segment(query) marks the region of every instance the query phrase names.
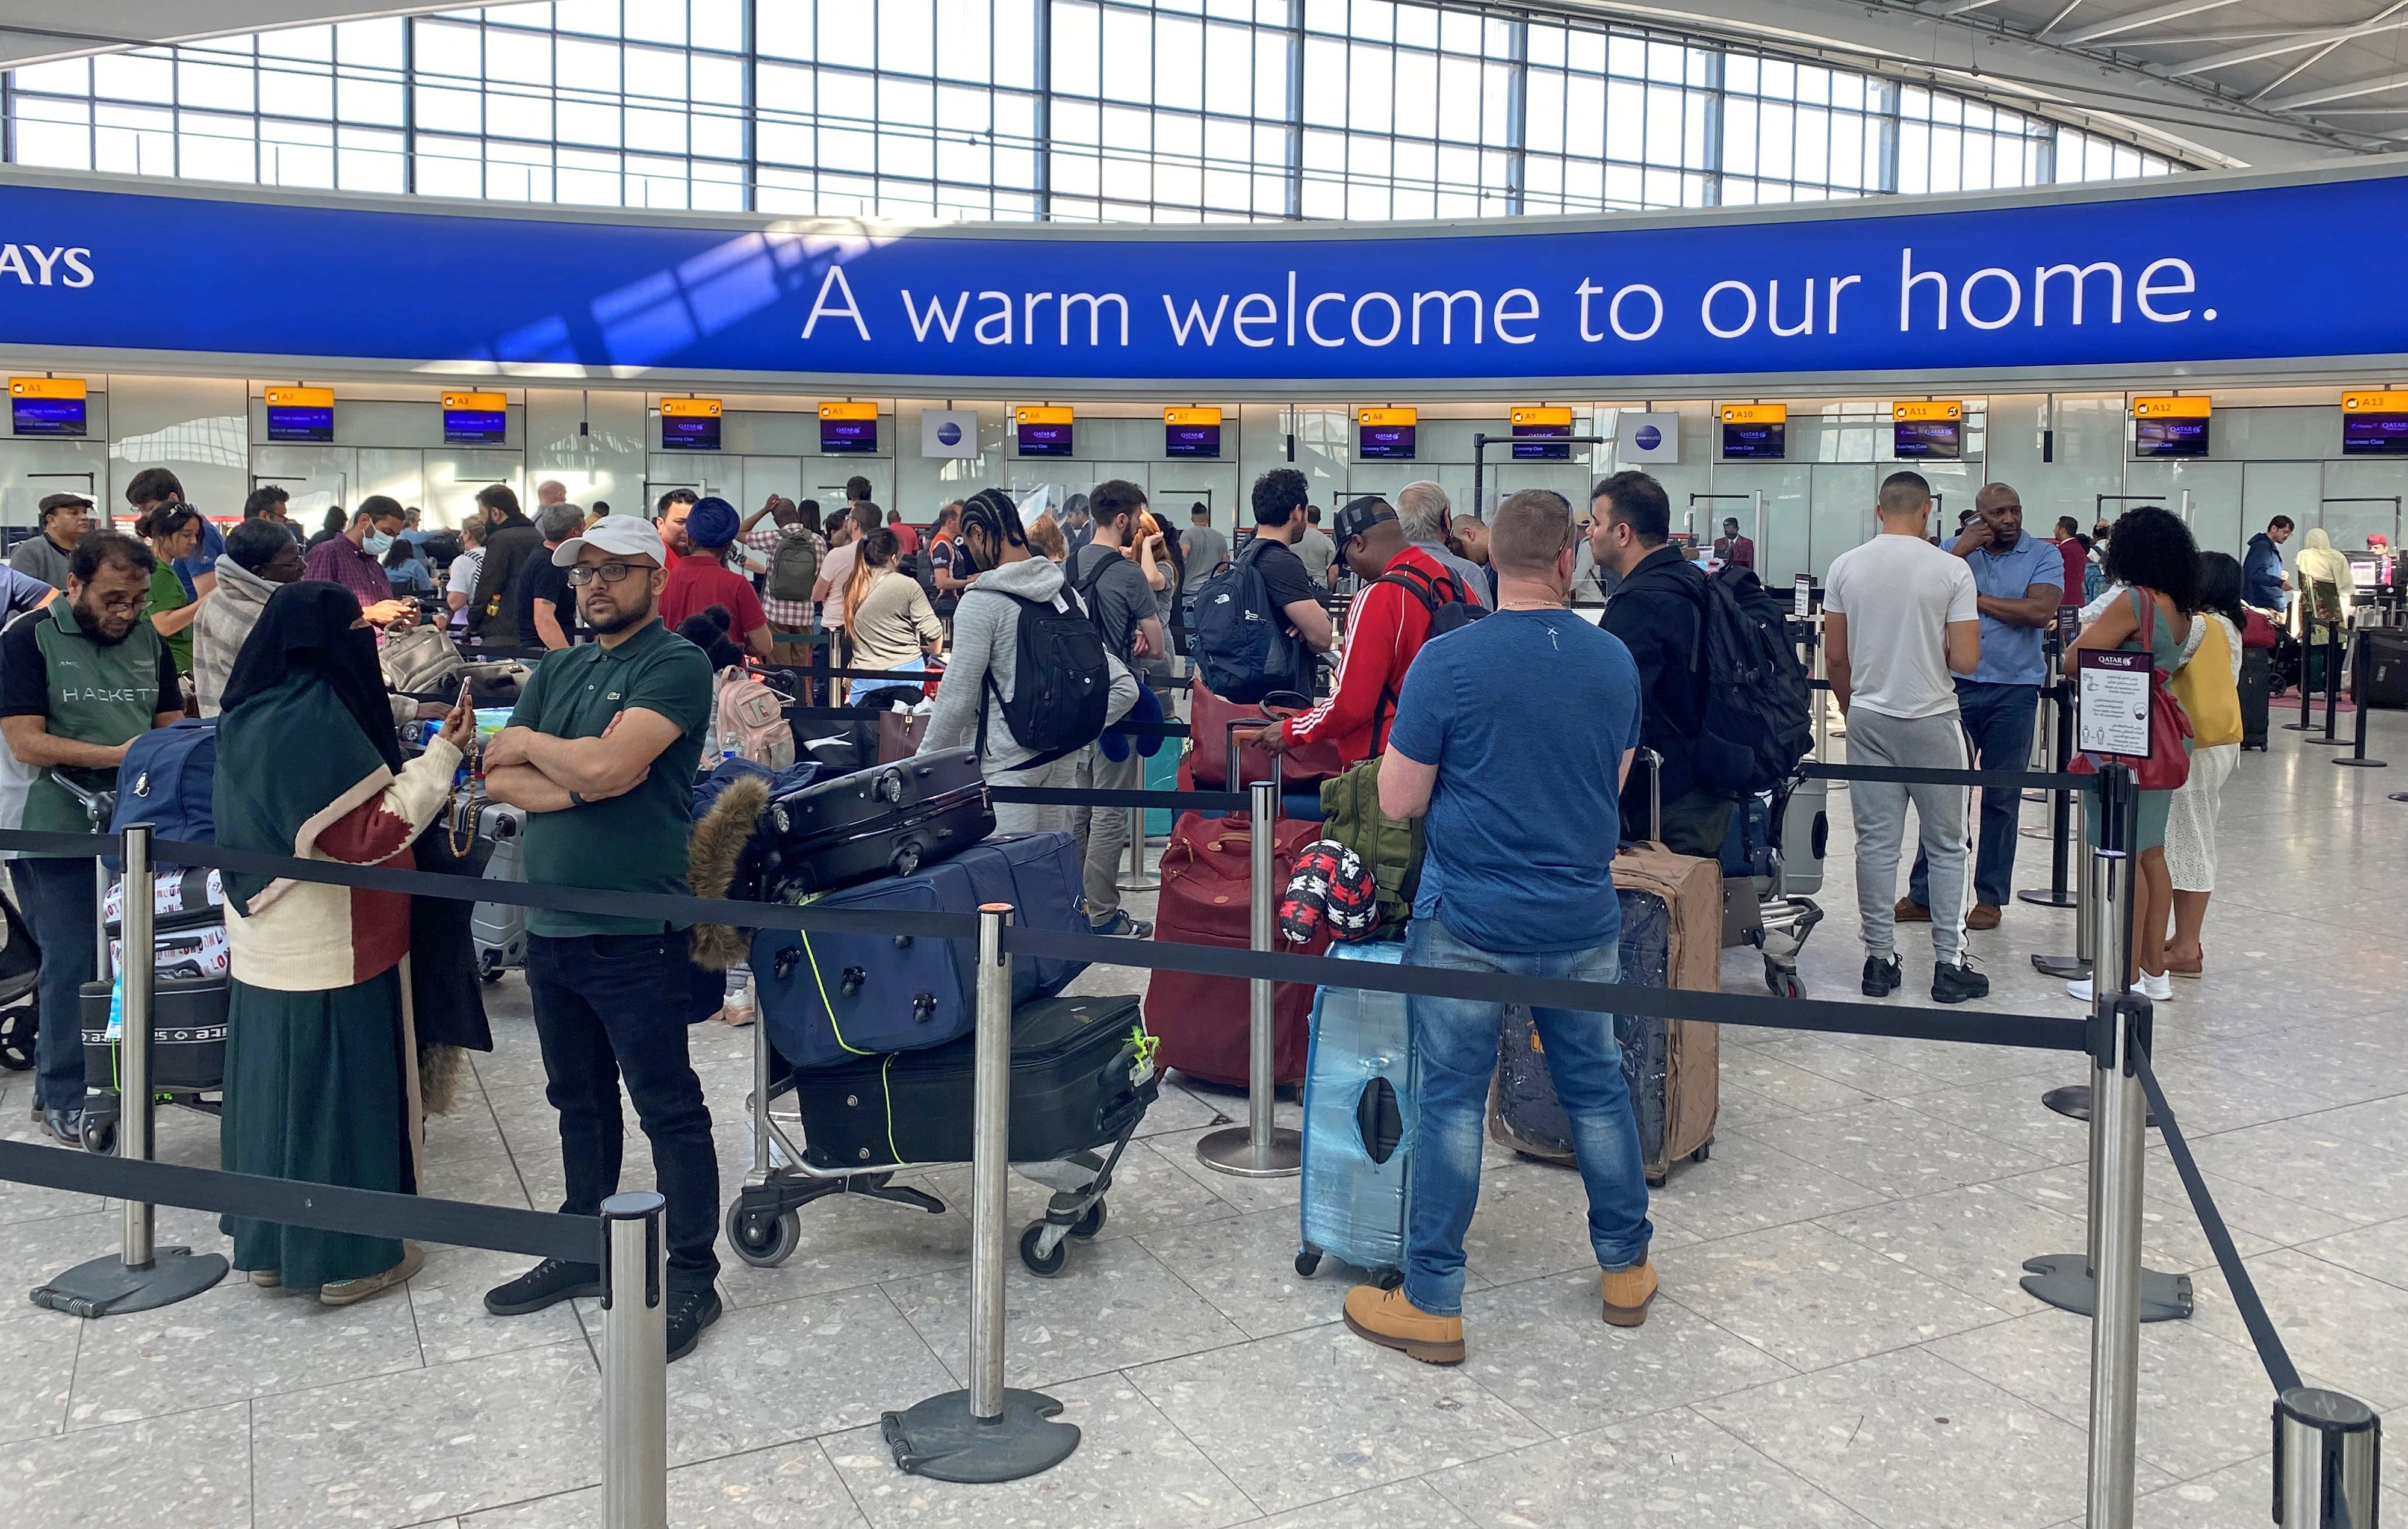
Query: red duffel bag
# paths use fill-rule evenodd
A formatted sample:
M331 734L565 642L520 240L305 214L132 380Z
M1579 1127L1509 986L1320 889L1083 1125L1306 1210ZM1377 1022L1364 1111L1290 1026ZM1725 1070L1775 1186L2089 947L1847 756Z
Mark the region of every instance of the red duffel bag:
M1246 950L1250 942L1251 822L1243 815L1210 820L1190 811L1180 816L1160 861L1161 887L1154 937L1160 941ZM1147 1028L1158 1042L1157 1062L1200 1079L1240 1087L1249 1083L1249 983L1243 979L1158 969L1151 973L1143 1007ZM1273 987L1275 1082L1297 1083L1304 1078L1313 986L1279 981ZM1320 836L1320 822L1283 818L1276 822L1272 897L1285 887L1298 852ZM1306 946L1278 945L1287 953L1324 954L1329 942L1326 929Z
M1260 704L1240 705L1221 699L1208 689L1199 675L1195 679L1191 694L1191 748L1187 763L1198 790L1242 790L1251 782L1273 779L1270 755L1256 747L1240 750L1240 780L1236 785L1226 785L1230 723L1254 726L1310 708L1307 697L1292 693L1276 693ZM1333 742L1305 744L1282 755L1279 777L1289 787L1314 784L1342 773L1347 766Z

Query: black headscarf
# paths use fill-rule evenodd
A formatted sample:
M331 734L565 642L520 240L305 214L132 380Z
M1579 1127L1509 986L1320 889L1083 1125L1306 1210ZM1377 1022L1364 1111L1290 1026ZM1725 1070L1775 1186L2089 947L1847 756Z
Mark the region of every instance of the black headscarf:
M272 689L295 673L310 673L329 684L389 767L398 772L403 760L372 633L362 624L362 607L350 590L333 582L305 580L284 585L272 595L236 657L221 701L226 712Z

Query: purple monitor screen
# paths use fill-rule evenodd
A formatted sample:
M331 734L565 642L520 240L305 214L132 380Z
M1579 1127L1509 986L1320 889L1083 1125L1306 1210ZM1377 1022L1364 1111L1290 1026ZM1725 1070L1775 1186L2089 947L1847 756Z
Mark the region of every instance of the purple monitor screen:
M1028 457L1068 457L1072 455L1074 424L1070 422L1022 422L1017 425L1017 448L1019 455Z
M820 424L821 449L824 454L874 454L878 449L878 428L876 420L823 420Z
M1221 427L1216 424L1166 425L1165 455L1168 457L1184 458L1219 458Z
M1903 460L1956 459L1961 458L1962 426L1959 421L1895 422L1894 428L1894 456Z
M332 407L271 406L266 407L266 436L269 442L330 443L334 440Z
M1785 422L1749 423L1725 423L1722 427L1722 457L1727 460L1783 460L1785 456Z
M20 436L82 436L86 435L86 400L79 398L43 398L11 397L14 434Z
M1357 457L1375 460L1413 460L1415 453L1416 425L1359 425Z
M661 445L664 450L719 450L722 445L722 419L715 416L665 416L661 417L662 436Z
M1517 424L1512 427L1512 458L1520 461L1569 461L1571 454L1569 441L1551 437L1569 437L1570 425L1541 424Z
M444 414L444 441L445 445L500 446L507 444L507 410L445 409Z
M2408 454L2408 414L2384 414L2358 413L2344 415L2342 450L2344 455L2392 455Z
M2133 455L2140 458L2187 457L2206 457L2209 451L2209 418L2203 416L2143 419L2135 421Z

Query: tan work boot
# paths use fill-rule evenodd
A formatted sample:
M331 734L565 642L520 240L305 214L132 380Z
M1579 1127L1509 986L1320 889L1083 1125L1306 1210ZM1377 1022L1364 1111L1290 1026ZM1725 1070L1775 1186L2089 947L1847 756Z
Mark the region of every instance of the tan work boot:
M1899 897L1893 909L1894 923L1929 922L1931 918L1930 909L1926 906L1914 901L1912 897Z
M1385 1290L1367 1285L1351 1289L1344 1303L1345 1324L1357 1335L1376 1344L1398 1350L1413 1359L1433 1365L1457 1365L1466 1357L1460 1317L1439 1317L1421 1311L1407 1299L1401 1289Z
M2001 921L2001 910L2000 907L1984 902L1977 902L1967 915L1966 927L1973 931L1986 931L1998 929Z
M1647 1308L1658 1292L1659 1279L1649 1260L1643 1259L1622 1270L1601 1271L1599 1283L1605 1323L1618 1327L1634 1328L1643 1324Z
M366 1299L386 1290L404 1284L422 1269L424 1261L423 1250L416 1243L405 1241L403 1257L397 1264L382 1271L352 1279L328 1282L320 1289L320 1303L332 1307L349 1306Z

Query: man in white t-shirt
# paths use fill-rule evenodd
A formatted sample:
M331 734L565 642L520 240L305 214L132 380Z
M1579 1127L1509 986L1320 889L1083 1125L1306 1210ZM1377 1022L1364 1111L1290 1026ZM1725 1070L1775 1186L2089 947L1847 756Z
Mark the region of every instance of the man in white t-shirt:
M1829 684L1846 721L1851 764L1966 770L1971 766L1953 676L1971 674L1981 659L1976 582L1965 562L1926 539L1932 497L1926 479L1903 470L1883 480L1879 495L1880 532L1872 540L1836 558L1826 579L1826 652ZM1989 979L1973 969L1962 951L1968 861L1968 790L1961 785L1905 784L1856 780L1849 785L1856 834L1856 879L1867 958L1861 990L1867 996L1885 997L1899 986L1903 975L1894 949L1894 899L1908 803L1913 801L1928 873L1936 966L1931 990L1934 1002L1954 1003L1987 994Z

